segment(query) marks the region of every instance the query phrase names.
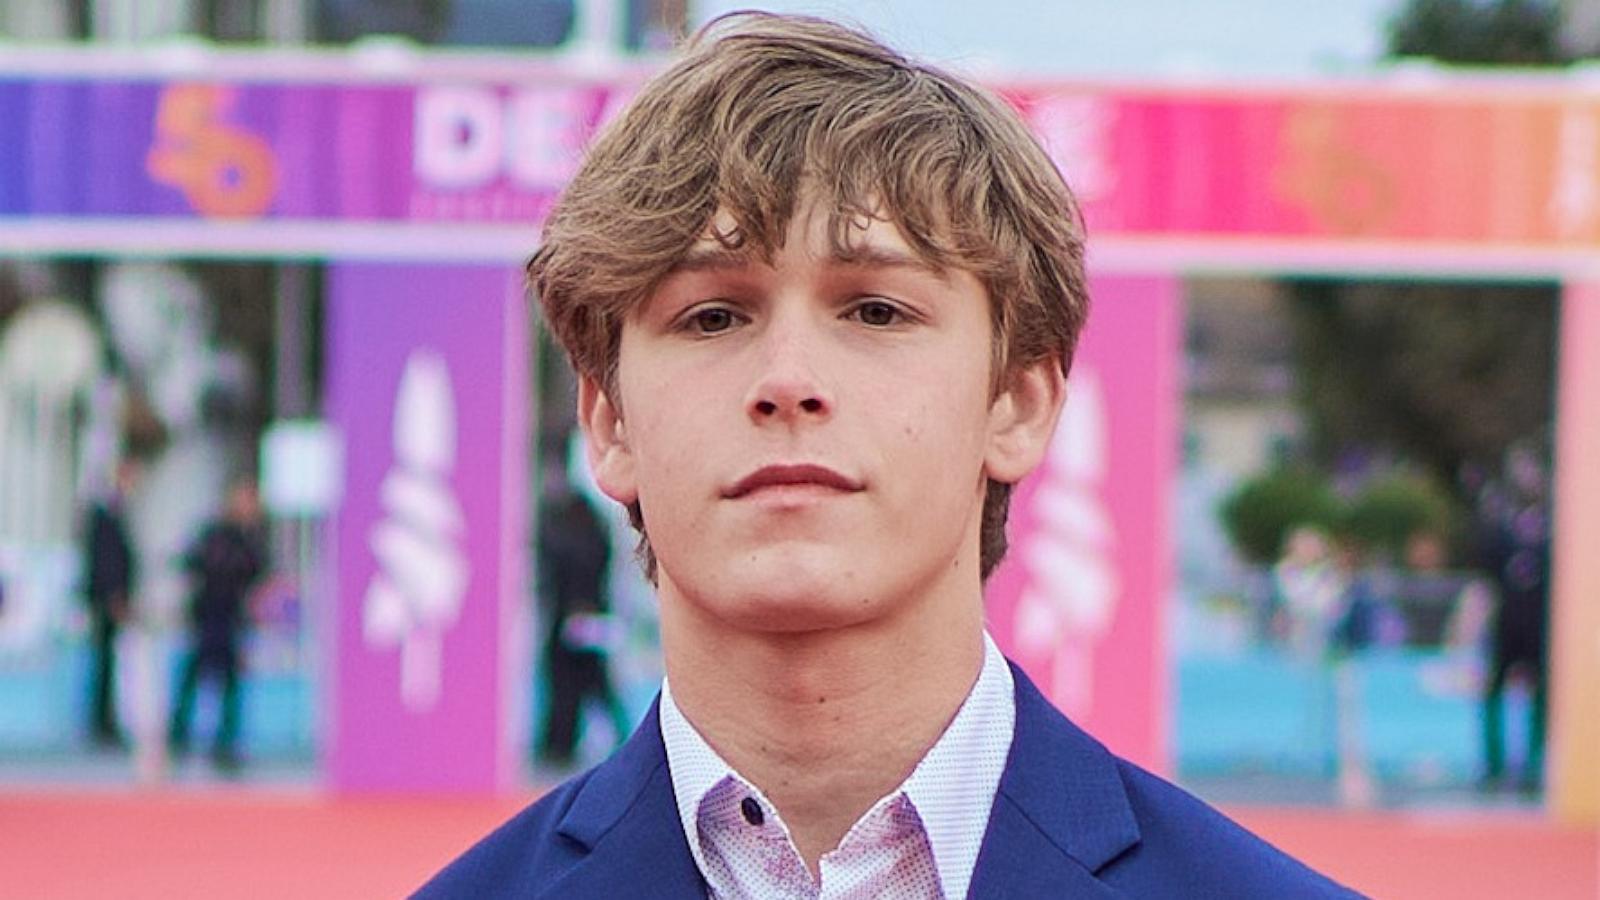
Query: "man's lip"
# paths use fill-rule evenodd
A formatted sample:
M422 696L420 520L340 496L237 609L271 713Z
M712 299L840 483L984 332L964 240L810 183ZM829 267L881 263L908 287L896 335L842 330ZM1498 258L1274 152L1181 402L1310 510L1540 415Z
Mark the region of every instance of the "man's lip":
M855 492L864 489L860 482L824 466L811 464L783 464L765 466L744 477L724 492L724 499L737 499L763 488L787 485L812 485L830 488L844 492Z

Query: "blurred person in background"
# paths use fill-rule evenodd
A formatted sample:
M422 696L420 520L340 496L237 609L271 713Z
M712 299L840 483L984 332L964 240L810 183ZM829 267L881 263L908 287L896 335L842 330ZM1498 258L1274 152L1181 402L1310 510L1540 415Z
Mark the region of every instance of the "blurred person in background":
M1275 629L1286 641L1296 658L1321 661L1325 655L1334 614L1345 588L1344 575L1336 564L1324 533L1311 525L1295 528L1286 541L1283 556L1274 566L1272 573L1274 601L1279 621Z
M1440 645L1446 621L1456 607L1466 581L1448 569L1449 556L1445 536L1431 528L1417 528L1406 537L1401 547L1386 608L1389 633L1380 637L1381 643L1434 647Z
M1405 544L1403 587L1395 602L1406 612L1408 643L1426 646L1436 646L1451 653L1481 649L1494 592L1482 576L1448 568L1449 554L1446 536L1434 530L1424 529L1413 534Z
M1375 802L1377 789L1367 756L1365 733L1362 727L1362 696L1364 688L1364 654L1378 641L1381 618L1386 611L1383 579L1369 559L1369 550L1359 538L1343 534L1338 543L1337 558L1342 592L1336 604L1330 637L1330 658L1334 696L1336 738L1335 743L1335 767L1340 799L1345 806L1360 808L1371 806Z
M1303 710L1301 748L1308 759L1318 762L1329 775L1338 771L1336 702L1330 648L1333 627L1347 588L1347 576L1335 559L1326 534L1314 526L1301 526L1292 531L1285 542L1284 555L1272 568L1273 600L1276 610L1275 632L1284 639L1289 653L1305 680L1308 700Z
M545 468L544 495L545 504L539 527L537 554L540 597L547 626L544 657L548 688L548 709L539 750L540 761L555 768L567 768L574 762L582 714L586 701L598 701L608 714L619 742L630 732L630 721L613 687L608 665L611 627L608 576L611 554L610 540L603 522L579 491L574 490L564 466L552 464Z
M1527 743L1522 759L1522 772L1514 786L1525 792L1537 792L1542 778L1547 704L1547 676L1545 656L1548 644L1548 616L1551 528L1548 495L1548 475L1536 451L1527 443L1516 444L1507 453L1500 496L1483 522L1481 563L1497 587L1498 601L1491 616L1489 657L1483 696L1484 762L1483 785L1490 789L1500 787L1506 775L1506 744L1504 732L1504 704L1508 678L1516 674L1525 681L1529 693Z
M183 566L192 577L194 586L189 608L190 646L181 670L169 732L169 746L176 756L187 752L194 704L202 676L221 684L221 714L212 749L212 760L223 771L234 771L241 763L236 749L241 715L241 646L248 613L247 599L253 587L265 572L267 563L260 502L255 482L242 478L230 487L223 517L207 525L182 558Z
M1422 670L1423 683L1437 695L1477 699L1481 695L1484 676L1487 628L1495 593L1487 578L1478 573L1447 569L1449 555L1446 538L1439 530L1423 529L1410 536L1405 547L1406 578L1399 602L1405 605L1412 627L1408 639L1413 646L1437 647L1440 656Z
M137 484L141 469L132 459L118 463L110 491L90 507L84 529L84 594L90 616L91 634L91 664L88 731L91 741L98 747L120 749L127 747L116 713L116 645L120 627L131 618L134 587L137 580L137 557L129 533L125 505Z

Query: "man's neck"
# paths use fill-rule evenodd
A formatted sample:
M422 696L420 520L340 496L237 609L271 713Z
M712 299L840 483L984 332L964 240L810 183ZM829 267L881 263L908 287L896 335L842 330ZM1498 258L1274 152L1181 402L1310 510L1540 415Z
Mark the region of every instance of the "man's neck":
M946 728L975 684L983 662L981 598L976 595L931 599L890 622L805 634L752 634L714 627L693 604L663 596L663 638L674 699L689 721L734 770L762 790L780 812L802 857L815 875L821 855L837 846L849 829L873 804L904 781Z

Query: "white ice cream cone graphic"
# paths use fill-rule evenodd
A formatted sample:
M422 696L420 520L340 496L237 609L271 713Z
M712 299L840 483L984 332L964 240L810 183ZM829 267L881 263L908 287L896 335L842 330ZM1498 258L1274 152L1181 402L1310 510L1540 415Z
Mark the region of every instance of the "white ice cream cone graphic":
M423 713L435 707L441 690L441 644L445 632L459 619L470 568L463 552L464 516L449 479L455 467L457 434L454 396L449 371L440 354L420 349L409 356L397 392L394 427L395 463L382 483L380 497L385 515L372 529L368 540L379 567L368 589L363 612L363 635L369 646L398 646L400 653L400 693L406 709Z

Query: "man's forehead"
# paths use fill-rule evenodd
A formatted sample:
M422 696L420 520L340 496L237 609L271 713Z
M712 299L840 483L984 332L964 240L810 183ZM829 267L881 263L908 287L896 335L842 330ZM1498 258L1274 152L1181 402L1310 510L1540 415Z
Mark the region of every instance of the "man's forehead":
M790 248L816 260L845 265L899 267L923 270L942 278L946 275L942 266L915 251L898 226L882 209L871 214L833 209L812 201L804 205L784 227L785 247L774 248L775 253ZM673 268L673 272L746 267L756 262L771 263L751 241L742 239L737 218L724 206L714 213L701 233Z

